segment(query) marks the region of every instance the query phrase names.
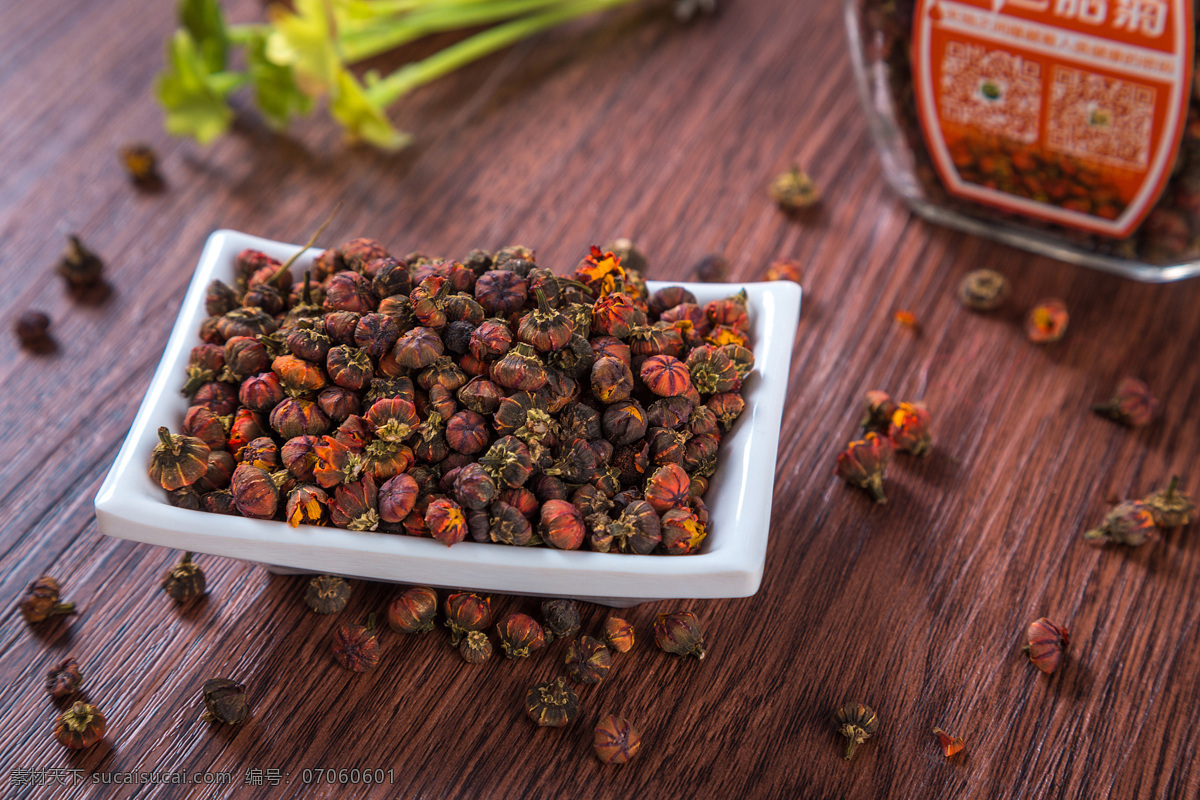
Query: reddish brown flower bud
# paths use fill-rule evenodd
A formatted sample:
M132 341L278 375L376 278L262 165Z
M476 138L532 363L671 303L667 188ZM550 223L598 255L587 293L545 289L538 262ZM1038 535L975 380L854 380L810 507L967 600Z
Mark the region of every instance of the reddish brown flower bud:
M534 391L545 385L548 379L545 365L530 345L518 344L492 365L490 372L491 378L496 384L512 390L525 391Z
M644 437L648 428L645 411L636 400L626 400L612 404L605 409L602 418L602 428L606 439L614 446L628 445Z
M82 683L83 677L76 659L71 656L54 666L48 671L45 683L47 692L56 700L62 699L75 693Z
M468 631L463 636L458 645L459 652L462 658L469 663L474 664L482 663L490 658L493 652L492 642L484 631Z
M578 606L575 601L566 599L549 599L542 602L541 609L544 622L544 629L547 643L556 638L562 639L574 637L579 631L581 626L581 619Z
M1040 618L1029 624L1026 634L1028 643L1023 649L1036 667L1047 674L1053 673L1060 663L1064 651L1069 641L1069 635L1066 628L1058 625L1046 618Z
M1065 334L1069 321L1069 314L1066 306L1061 300L1052 298L1040 301L1029 313L1025 322L1025 328L1028 340L1039 344L1056 342L1062 339Z
M1191 497L1178 489L1179 480L1177 476L1173 476L1167 488L1144 498L1142 502L1146 505L1152 515L1157 526L1164 529L1170 529L1190 524L1195 515L1196 507Z
M579 702L577 694L566 683L561 677L556 680L536 685L528 693L526 699L526 712L540 727L563 727L574 721L579 712Z
M545 645L545 640L542 626L530 616L518 612L507 616L497 624L497 631L503 649L508 659L525 658Z
M272 438L264 436L250 441L235 454L238 462L252 465L271 472L277 470L280 465L280 458L279 449Z
M879 723L877 715L870 707L860 703L849 702L843 705L835 712L834 719L835 726L841 735L848 739L845 760L849 761L853 758L857 745L861 744L877 732Z
M430 502L425 514L425 522L431 536L449 547L462 541L466 538L468 531L465 516L462 509L452 501L447 499L437 499Z
M594 362L591 372L591 386L593 394L596 398L607 404L629 399L632 393L634 386L633 374L628 364L620 359L605 355Z
M1131 427L1139 427L1147 425L1154 417L1158 408L1158 402L1146 384L1139 380L1131 377L1123 377L1119 383L1113 397L1106 402L1094 404L1091 409L1099 414Z
M662 516L662 543L667 553L674 555L686 555L698 551L706 536L706 527L691 509L684 507L670 509Z
M247 517L262 519L272 519L277 512L280 492L267 471L249 464L241 464L234 472L231 482L231 490L234 502L240 514Z
M689 612L676 612L659 615L653 626L653 631L656 644L663 651L683 656L691 655L702 660L706 655L703 638L703 631L695 615Z
M444 602L445 624L451 629L451 644L456 645L467 631L482 631L492 623L492 615L489 597L467 592L457 592L449 595Z
M1140 501L1126 501L1119 504L1108 513L1099 528L1089 530L1084 533L1085 540L1101 544L1122 544L1134 547L1142 545L1149 539L1155 528L1154 516L1150 508Z
M919 456L928 455L931 450L932 432L932 416L924 404L901 402L893 413L889 429L889 436L895 448Z
M556 549L573 550L581 548L586 532L582 517L576 507L570 502L560 499L545 500L540 509L540 524L537 531L541 538Z
M355 531L373 531L379 526L380 518L377 508L377 489L371 476L367 475L360 480L350 483L342 483L336 487L333 498L330 502L330 521L334 526Z
M489 536L492 541L517 546L523 546L529 543L532 538L532 528L527 518L516 508L502 501L492 502L489 511Z
M360 391L371 383L375 372L369 356L361 349L347 345L339 345L330 349L326 358L326 370L330 380L339 386L354 391Z
M177 603L185 603L204 594L206 587L205 575L198 565L192 562L192 553L188 552L183 555L180 562L165 573L161 585L165 593Z
M390 603L387 612L388 625L392 630L403 633L423 633L433 629L437 608L437 595L435 589L419 586L408 589Z
M635 641L635 632L633 626L624 619L617 617L609 617L604 623L604 640L608 647L617 652L624 653L631 651Z
M68 749L80 750L91 747L103 738L106 730L106 719L98 707L78 700L56 720L54 734L57 741Z
M684 395L692 386L689 369L679 359L669 355L652 355L643 362L639 373L643 382L654 394L664 397Z
M409 369L423 369L434 363L443 353L443 342L436 332L426 327L418 326L404 333L398 340L393 350L394 356L398 364Z
M378 299L371 290L370 280L357 273L342 270L323 282L325 296L323 307L330 311L348 311L360 314L366 314L374 311L378 304Z
M292 489L288 495L285 511L285 517L289 525L296 527L302 524L318 526L327 525L329 521L329 510L330 498L324 490L316 486L305 484Z
M341 577L327 574L314 576L309 582L305 589L304 602L311 610L319 614L337 614L345 608L351 593L351 587L348 581Z
M490 316L506 317L523 309L528 298L528 285L526 280L515 272L510 270L493 269L477 278L475 286L475 298Z
M458 452L470 455L481 452L487 448L489 435L486 419L479 414L468 409L457 412L448 419L445 434L448 445Z
M601 682L607 675L611 667L611 653L601 641L586 635L571 643L566 656L566 669L569 676L575 681L585 684L593 684Z
M876 502L882 504L887 502L883 489L884 476L893 451L891 440L886 437L880 437L873 432L866 434L865 439L851 442L846 450L838 456L835 474L852 485L865 489L871 493Z
M892 417L899 407L887 392L871 390L866 393L865 413L860 423L865 431L886 434L891 426Z
M159 427L158 432L159 442L153 450L150 467L150 477L164 489L172 490L193 484L207 473L209 448L200 438L182 435L172 435L166 427Z
M658 468L646 482L645 499L660 515L675 507L685 503L689 493L690 479L685 470L677 464L669 463Z
M600 720L594 731L593 742L594 752L599 760L606 765L624 764L634 757L640 749L641 743L640 733L625 719L612 715L607 715Z
M384 523L401 523L413 509L420 494L420 490L417 482L410 474L402 473L388 480L380 487L377 500L380 517Z
M22 615L28 623L39 623L52 616L74 613L75 607L74 602L60 602L60 590L57 581L49 576L43 575L33 581L27 588L19 603L19 609Z
M332 649L335 659L343 668L356 672L366 672L376 668L380 658L380 646L374 631L374 620L372 614L367 626L348 624L339 626L334 635Z

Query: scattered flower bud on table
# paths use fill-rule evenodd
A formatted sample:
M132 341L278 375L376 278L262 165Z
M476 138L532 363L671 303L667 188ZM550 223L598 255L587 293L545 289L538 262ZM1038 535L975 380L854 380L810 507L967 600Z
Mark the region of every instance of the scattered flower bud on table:
M1131 427L1141 427L1147 425L1154 417L1158 408L1158 402L1146 384L1138 379L1127 376L1121 379L1113 396L1107 402L1092 404L1092 410L1101 415Z
M332 651L337 662L345 669L356 672L366 672L376 668L380 658L380 646L374 630L374 615L370 615L366 626L350 624L341 625L335 632L332 645Z
M926 456L931 452L932 432L931 428L932 416L924 404L902 402L893 413L889 428L888 435L896 449L918 456Z
M1054 343L1062 339L1066 332L1069 321L1069 313L1064 302L1057 299L1047 299L1041 301L1034 306L1026 317L1025 326L1026 335L1029 341L1038 344Z
M444 602L445 624L451 631L451 644L457 646L462 637L469 631L482 631L491 625L492 617L490 598L467 592L457 592L449 595Z
M1047 674L1053 673L1060 663L1069 640L1069 635L1067 629L1058 625L1046 618L1039 618L1029 624L1026 634L1028 644L1023 648L1032 663L1040 670Z
M122 147L119 152L121 162L132 183L138 188L149 191L161 189L164 183L158 171L158 164L157 155L150 145L143 143L134 143Z
M578 604L573 600L558 598L544 600L541 605L541 611L543 619L543 628L547 645L555 639L568 639L574 637L579 631L581 627L581 618Z
M867 490L877 503L884 504L888 501L883 490L884 477L894 449L891 440L886 436L882 437L871 431L861 440L850 442L846 450L838 455L835 471L836 475L852 485Z
M52 577L44 575L31 582L19 603L19 608L22 615L28 623L39 623L52 616L70 614L75 612L75 604L71 602L60 602L60 590L57 581Z
M656 645L663 651L682 656L693 656L702 661L706 656L703 631L697 618L690 612L676 612L659 615L653 626L653 633Z
M1141 500L1152 514L1156 526L1163 529L1172 529L1190 524L1195 516L1196 506L1191 497L1178 489L1179 477L1173 475L1167 488L1151 495Z
M393 630L402 633L424 633L433 629L437 608L437 592L430 587L418 586L406 590L389 604L387 615L388 626Z
M574 721L580 711L578 695L566 683L564 678L560 677L555 680L539 684L532 688L526 696L525 706L527 715L541 727L563 727Z
M224 678L214 678L205 681L202 690L202 699L206 709L201 718L206 721L232 725L240 724L249 716L249 710L244 686L232 680Z
M964 306L974 311L991 311L1002 306L1009 294L1009 285L1007 280L1001 273L988 269L981 269L968 272L959 285L957 297Z
M319 614L334 614L344 610L351 593L351 587L348 581L341 577L327 574L312 577L306 587L304 597L305 604L312 610Z
M459 642L458 647L461 657L470 664L477 664L482 663L490 658L493 653L493 646L490 639L484 631L468 631Z
M604 640L608 647L617 652L624 653L628 652L632 649L635 639L634 627L624 619L617 617L609 617L604 623Z
M1140 501L1124 501L1108 512L1100 527L1086 531L1083 536L1087 541L1102 544L1121 544L1133 547L1140 546L1146 542L1155 529L1154 517L1149 507Z
M600 720L594 731L593 746L597 758L605 765L625 764L637 754L641 746L640 733L624 718L613 715L607 715Z
M868 390L865 395L865 408L864 415L859 424L867 432L874 432L880 434L887 434L890 428L893 416L899 407L887 392L876 390Z
M78 236L72 234L68 238L68 245L57 265L57 271L66 281L69 289L73 291L82 291L93 288L101 282L104 265L99 257L84 246Z
M79 750L91 747L102 739L106 730L106 719L98 707L78 700L55 721L54 735L58 742L68 749Z
M568 675L577 682L585 684L595 684L601 682L607 675L611 667L611 653L603 642L586 635L572 642L568 650L565 662Z
M533 652L545 646L545 640L542 626L530 616L520 613L514 613L507 616L496 625L501 644L507 659L526 658Z
M52 343L49 334L51 321L48 315L40 311L30 310L22 313L17 319L13 329L18 341L23 348L33 351L47 350Z
M777 176L771 183L769 187L769 194L779 207L786 212L793 212L808 208L820 201L820 191L809 176L798 166L794 165L787 171Z
M51 697L57 700L70 696L78 690L82 683L83 677L76 659L72 657L68 657L50 669L47 674L45 685L47 691Z
M192 553L186 552L178 564L168 570L165 574L162 581L162 588L165 593L178 603L184 603L204 594L206 586L205 576L201 568L192 561Z
M877 715L870 707L860 703L851 702L843 705L835 712L834 722L838 732L848 740L847 746L844 758L848 761L853 758L856 748L877 732L879 723Z

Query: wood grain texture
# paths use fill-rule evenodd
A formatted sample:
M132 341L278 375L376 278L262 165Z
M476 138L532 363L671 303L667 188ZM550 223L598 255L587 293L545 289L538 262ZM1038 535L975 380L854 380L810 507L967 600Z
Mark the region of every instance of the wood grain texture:
M505 51L405 99L395 116L420 142L397 156L344 147L334 126L316 117L282 137L244 113L233 135L207 149L165 137L151 90L173 22L170 4L65 2L5 4L0 14L0 263L4 319L33 306L52 314L58 353L35 358L7 342L0 352L0 779L5 797L101 797L93 787L14 787L13 770L231 772L232 786L193 787L187 797L303 797L1188 798L1200 795L1200 756L1193 717L1200 704L1200 531L1183 528L1134 551L1092 549L1080 539L1114 500L1149 493L1178 472L1186 490L1200 494L1199 282L1144 286L994 245L917 221L884 186L853 87L838 0L728 0L720 17L681 27L653 7L629 9ZM536 730L520 710L528 687L561 673L562 641L528 661L464 665L439 631L424 637L384 633L381 668L361 676L336 668L327 649L335 625L384 610L396 587L356 581L350 606L334 619L312 615L299 600L304 578L273 576L252 565L204 556L209 596L180 611L156 587L177 553L99 536L91 505L157 363L205 236L219 226L299 242L341 201L327 244L367 234L395 248L458 255L523 241L558 273L571 268L588 245L627 234L652 258L652 278L683 279L703 255L724 253L734 281L758 278L770 260L789 255L805 264L805 299L783 424L766 576L752 599L652 603L625 612L641 638L602 684L580 690L585 712L566 730ZM936 418L935 452L925 460L896 457L883 507L832 477L835 455L855 433L862 393L872 387L928 403ZM70 653L82 662L87 696L106 710L111 732L102 746L66 754L49 736L57 710L41 690L46 669ZM108 301L84 306L67 298L51 268L68 232L77 232L110 263ZM1159 419L1130 431L1087 412L1125 373L1144 378L1163 402ZM653 649L648 629L658 612L692 609L710 632L706 661L685 661ZM776 212L765 193L766 181L795 160L807 166L827 197L819 211L795 220ZM604 769L591 754L591 726L608 711L625 715L643 730L644 751L626 767ZM254 717L235 730L200 722L200 684L217 675L246 682ZM1071 629L1069 659L1055 676L1040 675L1019 652L1026 623L1045 614ZM30 629L14 608L26 583L47 571L82 610L70 619ZM953 300L960 276L977 266L1002 270L1015 288L1006 310L977 316ZM115 149L145 138L160 151L168 190L140 195L124 182ZM830 720L833 708L851 699L874 706L882 728L848 765ZM1032 302L1061 296L1073 314L1065 341L1042 349L1025 342L1020 319ZM302 770L320 767L394 770L394 785L304 787ZM966 752L947 762L929 730L936 725L967 739ZM103 797L182 797L182 788L125 786ZM279 787L245 785L246 769L278 769L292 781ZM530 598L496 597L498 613L537 608ZM899 307L917 313L919 336L891 321ZM610 611L586 606L585 630L596 631ZM258 5L240 1L231 16L250 20Z

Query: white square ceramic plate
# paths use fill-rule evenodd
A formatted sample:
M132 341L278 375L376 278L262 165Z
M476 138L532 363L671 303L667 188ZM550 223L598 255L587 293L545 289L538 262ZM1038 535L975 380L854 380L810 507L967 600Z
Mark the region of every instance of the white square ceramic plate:
M148 464L160 425L179 432L188 403L180 391L190 350L198 341L206 287L215 277L232 284L234 256L244 248L255 248L284 261L299 247L222 229L209 237L161 361L129 433L96 498L97 526L106 535L167 547L264 563L271 566L377 580L517 594L570 597L622 607L654 599L752 596L758 589L765 561L781 416L800 305L800 287L790 282L735 284L685 284L701 304L730 295L744 286L747 291L756 368L744 385L745 412L721 443L718 470L704 499L710 510L710 532L699 553L687 556L652 556L518 547L469 541L448 547L432 539L322 527L300 526L180 509L167 504L164 491L148 477ZM297 260L301 268L322 251L314 248ZM651 292L668 284L650 282Z

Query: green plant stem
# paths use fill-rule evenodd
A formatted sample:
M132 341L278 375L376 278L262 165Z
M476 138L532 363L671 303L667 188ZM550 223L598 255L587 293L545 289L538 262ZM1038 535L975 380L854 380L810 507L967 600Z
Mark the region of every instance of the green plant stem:
M553 10L529 16L491 28L444 49L420 61L407 64L367 88L368 99L383 109L413 89L437 79L469 63L544 30L582 16L634 2L634 0L576 0L562 4Z
M399 47L435 33L463 29L510 19L539 10L564 6L563 0L491 0L473 7L461 5L423 8L399 17L381 17L365 22L362 26L339 34L338 42L343 58L348 65Z

